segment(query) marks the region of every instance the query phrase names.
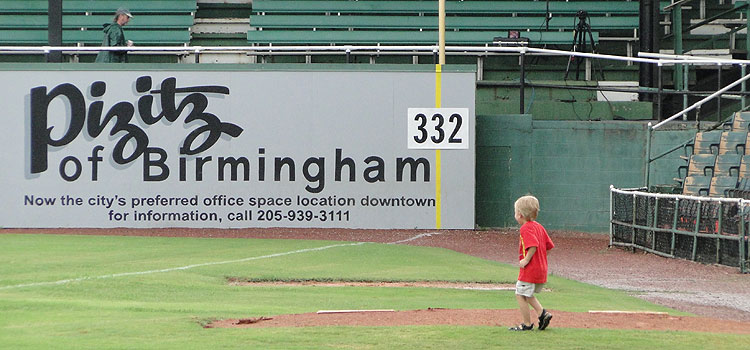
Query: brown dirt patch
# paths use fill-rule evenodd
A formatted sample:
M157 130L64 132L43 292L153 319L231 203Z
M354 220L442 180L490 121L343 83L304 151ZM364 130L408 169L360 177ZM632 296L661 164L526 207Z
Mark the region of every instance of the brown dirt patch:
M453 309L428 309L386 312L337 313L323 314L311 313L282 315L252 319L215 321L205 326L207 328L257 328L280 327L353 326L389 326L434 325L494 326L509 327L520 317L518 310L489 310L483 309L475 310ZM681 317L659 314L576 313L551 310L553 318L548 329L561 328L606 329L653 330L668 331L685 331L719 333L750 334L750 323L695 317Z
M398 287L438 288L455 289L480 290L515 290L515 285L507 284L485 283L471 283L438 281L425 281L403 282L380 281L372 282L346 281L333 281L329 282L315 281L241 281L231 277L228 281L230 285L239 286L304 286L327 287Z

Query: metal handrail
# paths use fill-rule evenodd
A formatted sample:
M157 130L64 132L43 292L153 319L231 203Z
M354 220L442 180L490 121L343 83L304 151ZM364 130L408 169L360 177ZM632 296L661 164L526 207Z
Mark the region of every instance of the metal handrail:
M432 54L438 52L438 45L404 46L386 46L372 45L368 46L348 45L316 46L279 46L269 45L267 46L163 46L135 47L82 47L60 46L0 46L0 53L48 53L53 52L74 53L90 53L104 51L150 52L157 53L167 52L172 53L243 53L250 55L286 54L293 52L311 55L338 52L342 54L353 53L361 53ZM570 56L629 62L668 65L675 64L683 64L684 60L674 59L655 59L635 57L629 57L592 53L546 49L526 47L468 46L446 46L446 52L475 54L480 55L509 53L522 54L532 54L556 56Z

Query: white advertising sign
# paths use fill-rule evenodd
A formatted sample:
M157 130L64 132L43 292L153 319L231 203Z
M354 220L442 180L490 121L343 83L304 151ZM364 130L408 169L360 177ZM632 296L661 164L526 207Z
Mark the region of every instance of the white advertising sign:
M147 70L11 70L0 67L5 134L0 140L2 154L0 227L181 227L232 228L261 227L424 228L474 228L474 76L472 72L442 72L443 105L461 107L452 109L409 109L435 104L435 73L430 71L294 70ZM445 148L438 163L434 149ZM405 133L410 135L408 143L403 142Z

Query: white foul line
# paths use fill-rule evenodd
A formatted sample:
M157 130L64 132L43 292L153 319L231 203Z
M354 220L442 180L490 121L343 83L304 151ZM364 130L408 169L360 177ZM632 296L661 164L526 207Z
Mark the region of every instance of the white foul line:
M434 235L438 235L442 233L443 232L433 232L431 233L425 233L406 239L398 241L387 243L388 244L397 244L409 242L418 239L425 237L429 237Z
M84 277L54 281L30 283L7 286L0 287L0 290L4 290L28 287L48 286L61 285L76 282L91 280L150 274L186 270L198 267L235 263L271 258L301 253L325 250L338 247L356 246L365 244L369 242L358 242L354 243L339 244L320 247L303 249L292 251L267 255L246 258L234 260L196 264L164 269L152 270L136 272L130 272L113 274L90 277ZM397 244L415 240L423 237L427 237L437 233L431 233L427 234L421 234L404 240L387 243L390 244Z

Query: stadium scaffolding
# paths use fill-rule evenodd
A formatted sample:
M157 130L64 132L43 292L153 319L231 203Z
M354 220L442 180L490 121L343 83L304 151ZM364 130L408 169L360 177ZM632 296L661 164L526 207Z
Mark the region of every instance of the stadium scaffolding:
M750 201L736 198L719 198L651 193L645 192L646 188L630 189L617 189L610 185L610 245L641 250L665 257L685 259L698 262L738 267L742 273L748 273L750 269L748 262L748 232L750 221Z

